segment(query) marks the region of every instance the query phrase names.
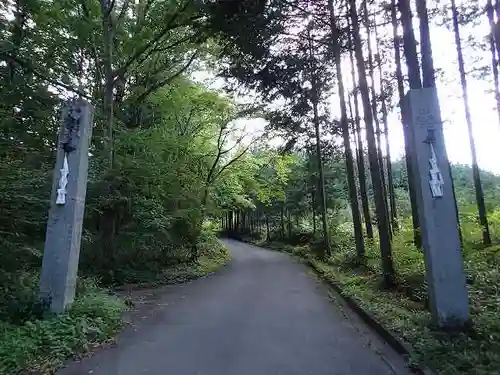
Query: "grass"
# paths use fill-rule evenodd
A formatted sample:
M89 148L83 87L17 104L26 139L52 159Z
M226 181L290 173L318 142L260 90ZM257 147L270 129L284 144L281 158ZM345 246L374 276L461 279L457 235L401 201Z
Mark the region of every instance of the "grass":
M40 374L53 374L63 361L77 354L82 354L111 339L122 326L122 315L125 310L125 304L123 300L109 294L103 290L94 288L79 296L69 310L63 314L42 319L29 320L20 325L0 321L0 374L5 375L17 374L23 371Z
M167 285L185 282L202 277L208 274L215 272L225 265L230 259L230 255L229 251L224 244L217 239L213 238L203 242L200 246L200 256L196 262L187 263L183 263L165 268L158 274L146 272L142 275L137 275L133 278L139 281L131 283L134 287L140 288L145 287L149 288L163 285Z
M273 243L266 246L304 257L312 261L324 278L337 284L345 295L350 297L398 337L411 344L413 351L410 361L412 365L424 365L434 370L441 375L484 375L500 374L500 246L496 246L480 249L467 243L463 252L465 268L468 280L472 328L464 333L447 334L433 328L430 314L427 308L427 295L424 277L424 255L411 244L411 231L404 228L399 235L394 237L393 250L394 265L397 273L397 287L390 290L382 288L378 249L374 246L367 246L367 255L366 264L360 267L353 260L353 247L344 245L354 241L345 241L347 233L335 233L333 244L343 244L336 248L333 255L326 261L319 260L313 256L307 246L297 247ZM334 241L337 236L342 236L339 241Z
M206 275L215 272L225 265L230 259L230 255L229 251L223 243L216 239L203 244L200 249L200 257L196 262L192 263L184 264L165 269L158 277L155 281L158 285L165 284L170 284L189 281Z

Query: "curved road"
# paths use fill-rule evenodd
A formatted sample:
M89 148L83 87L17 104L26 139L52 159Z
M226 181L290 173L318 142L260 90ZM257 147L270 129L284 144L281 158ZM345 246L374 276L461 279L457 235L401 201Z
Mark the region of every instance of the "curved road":
M285 254L227 240L233 259L229 265L216 274L185 284L161 288L140 304L132 319L132 326L125 330L114 347L100 350L93 356L71 364L57 374L64 375L138 375L142 374L159 375L373 375L408 374L401 359L366 329L346 307L309 273L308 269Z

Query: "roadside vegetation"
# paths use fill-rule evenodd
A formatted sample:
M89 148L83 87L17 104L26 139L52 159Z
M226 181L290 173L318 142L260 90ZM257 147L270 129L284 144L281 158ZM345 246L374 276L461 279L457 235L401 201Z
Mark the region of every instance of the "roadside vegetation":
M8 1L0 4L0 374L11 375L32 369L49 374L65 359L112 338L120 328L125 302L110 292L119 287L182 282L214 272L229 260L229 251L216 239L217 229L213 222L218 214L219 191L231 184L231 173L237 168L239 159L252 139L244 130L245 119L255 116L257 110L238 105L231 97L210 89L191 76L209 63L217 46L209 40L209 31L201 32L200 9L181 2L148 1L148 7L138 11L143 4L117 1L114 9L100 13L99 1L89 0L58 3L38 1ZM53 317L38 299L38 282L42 259L60 113L64 102L78 97L90 101L94 107L94 121L79 268L79 288L75 302L67 312ZM106 58L101 17L110 17L114 43L111 60ZM115 84L110 97L105 95L106 82ZM232 192L226 189L224 196L231 198ZM160 28L163 36L154 38Z
M234 237L261 241L315 261L324 275L415 348L415 362L426 364L444 374L499 374L499 301L500 177L480 169L474 135L483 133L494 139L492 123L500 120L498 7L490 1L431 2L402 0L333 0L205 1L9 0L0 3L0 373L11 374L32 368L48 374L65 359L112 338L121 325L124 302L109 292L119 286L151 286L184 281L218 270L229 260L228 252L216 237L220 230ZM404 140L408 128L399 121L399 105L408 89L437 86L441 102L450 100L455 113L443 113L443 120L453 125L452 136L466 140L471 164L451 166L473 321L469 331L453 334L437 331L430 324L417 206L409 157L390 154L396 127L407 156L412 150ZM55 318L38 299L38 281L42 258L60 112L66 101L78 98L87 100L94 106L94 122L79 269L79 288L75 302L67 312ZM476 108L468 103L467 79L479 88ZM434 66L429 46L434 45L434 57L444 50L446 66ZM436 43L436 30L449 37L456 41L445 46ZM474 132L472 119L486 112L488 116ZM418 33L411 17L418 15ZM439 165L442 174L449 166ZM497 158L494 149L488 159Z
M391 287L386 287L381 276L380 254L376 245L377 237L372 240L366 239L366 254L362 262L357 258L352 223L346 198L337 199L347 193L335 194L337 200L328 202L329 210L328 221L332 251L330 255L325 257L321 230L314 231L315 223L321 219L311 214L311 195L298 199L296 183L305 180L304 172L307 162L303 160L295 164L290 164L286 170L279 169L286 183L274 186L277 199L256 205L260 210L251 222L251 227L235 221L231 229L226 228L225 234L234 238L288 253L313 263L315 268L324 279L339 286L343 295L348 296L398 338L410 344L413 350L409 363L413 366L425 365L441 375L475 374L483 375L496 373L500 367L500 320L497 313L500 307L498 284L500 280L500 246L496 244L485 247L482 243L481 231L474 215L474 198L471 184L464 177L471 171L467 166L453 166L453 173L456 179L455 189L460 201L460 217L464 241L463 254L469 293L472 325L464 332L444 332L433 327L428 306L423 252L414 245L408 192L402 187L398 192L398 203L400 218L393 239L393 256L396 283ZM498 214L500 207L496 206L500 177L484 172L483 178L491 189L484 190L492 209L488 219L492 233L498 233L500 222ZM343 186L342 173L334 170L344 168L338 157L326 165L326 186L338 189ZM400 161L393 164L396 186L400 183L397 176L403 167ZM283 203L286 211L290 210L290 216L280 214ZM234 215L241 217L252 213ZM265 222L269 222L269 233Z

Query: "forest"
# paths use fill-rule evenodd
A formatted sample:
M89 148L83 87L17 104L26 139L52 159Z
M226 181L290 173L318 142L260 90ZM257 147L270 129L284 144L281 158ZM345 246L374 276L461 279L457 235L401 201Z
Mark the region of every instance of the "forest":
M227 236L285 252L314 263L324 278L329 279L414 349L413 366L425 365L441 374L500 374L499 266L500 262L500 175L480 167L478 136L490 131L476 120L477 113L488 112L492 129L500 130L500 97L498 73L500 5L499 1L320 0L173 0L5 0L0 9L0 374L52 373L65 359L112 338L120 329L127 302L111 291L122 285L161 285L189 280L217 270L229 261L230 255L217 236ZM442 332L431 325L417 205L406 131L398 107L408 89L438 86L442 103L453 100L455 114L443 113L445 121L460 122L467 155L464 162L450 164L469 299L471 326L461 332ZM37 296L61 111L66 101L82 98L95 107L76 301L66 313L55 317ZM436 30L447 30L455 44L446 46L447 68L433 66L431 43L435 57L441 52ZM470 88L478 83L488 102L478 104ZM403 152L394 156L394 134L401 134ZM447 147L454 144L454 129L445 131ZM496 149L489 149L488 160L496 160Z

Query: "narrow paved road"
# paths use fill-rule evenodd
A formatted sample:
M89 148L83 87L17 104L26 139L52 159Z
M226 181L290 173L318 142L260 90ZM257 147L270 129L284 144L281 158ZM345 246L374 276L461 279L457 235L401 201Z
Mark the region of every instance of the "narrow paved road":
M284 254L232 241L227 241L233 256L232 263L218 273L189 283L160 289L151 303L140 308L133 325L121 335L116 346L98 351L94 356L71 364L57 374L64 375L138 375L143 374L164 375L372 375L407 374L399 358L374 336L337 302L330 300L327 289L310 274L307 268Z

